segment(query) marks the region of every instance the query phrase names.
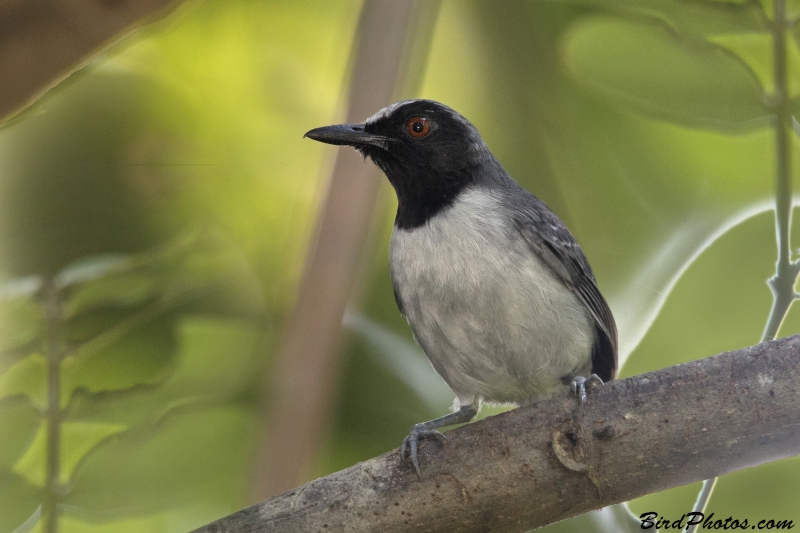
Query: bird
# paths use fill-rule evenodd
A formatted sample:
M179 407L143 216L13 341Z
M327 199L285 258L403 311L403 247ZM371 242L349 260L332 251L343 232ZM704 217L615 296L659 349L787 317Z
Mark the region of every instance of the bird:
M381 169L397 194L397 210L389 246L390 272L396 303L432 366L456 395L452 413L412 426L401 447L401 460L409 460L419 478L418 444L421 439L447 440L437 429L473 420L483 404L531 404L569 387L579 397L581 409L586 399L586 386L593 382L602 384L616 377L618 362L618 337L613 315L599 288L586 256L564 223L545 203L517 183L494 156L473 124L452 108L430 99L404 100L385 107L360 124L340 124L309 130L303 137L334 145L352 146Z

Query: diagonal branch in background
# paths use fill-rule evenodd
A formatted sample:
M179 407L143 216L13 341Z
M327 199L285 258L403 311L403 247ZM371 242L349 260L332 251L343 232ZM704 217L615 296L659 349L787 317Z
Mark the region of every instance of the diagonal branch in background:
M341 323L346 303L350 297L378 195L381 180L374 165L364 163L363 158L353 150L336 150L336 160L322 205L300 283L296 305L288 319L264 401L268 413L256 464L255 499L261 499L284 491L303 481L309 474L317 448L324 433L334 395ZM356 36L346 122L360 122L391 102L397 87L401 85L413 38L421 38L420 29L433 29L415 20L437 3L415 0L366 0L363 5Z
M532 406L524 407L447 432L448 443L426 442L421 449L422 481L418 481L412 469L400 462L398 449L315 481L198 529L194 533L282 532L295 531L356 532L379 531L386 533L406 531L451 532L523 532L598 508L771 461L800 454L800 335L795 336L605 384L603 389L595 387L582 413L573 396L566 393Z
M71 0L56 0L48 2L28 2L22 1L0 2L0 70L2 77L0 84L0 122L29 105L44 93L136 27L145 19L152 20L166 16L181 4L183 0L117 0L113 2L94 0L75 2Z

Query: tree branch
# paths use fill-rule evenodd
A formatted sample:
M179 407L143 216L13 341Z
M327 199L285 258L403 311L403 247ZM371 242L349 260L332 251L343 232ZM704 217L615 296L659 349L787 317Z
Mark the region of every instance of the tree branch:
M264 402L267 413L263 426L260 449L254 482L255 500L285 491L306 477L325 429L335 390L342 319L346 303L351 294L382 180L375 165L365 164L363 156L353 150L336 150L336 160L322 205L298 290L297 301L287 323L266 390ZM418 0L369 0L364 2L358 29L346 123L360 122L393 101L392 95L403 78L404 68L411 42L425 26L416 19L424 13L431 15L432 3Z
M87 0L79 2L59 0L46 2L0 1L0 71L3 75L0 85L0 123L29 105L47 91L146 20L154 20L165 16L176 8L183 0L116 0L112 2L100 0Z
M800 335L778 340L606 384L603 389L594 387L582 414L574 397L564 392L551 399L448 431L448 443L424 442L421 452L422 481L418 481L411 468L400 461L398 449L315 481L198 529L195 533L312 531L341 532L379 531L386 533L415 530L433 532L526 531L601 507L800 453Z

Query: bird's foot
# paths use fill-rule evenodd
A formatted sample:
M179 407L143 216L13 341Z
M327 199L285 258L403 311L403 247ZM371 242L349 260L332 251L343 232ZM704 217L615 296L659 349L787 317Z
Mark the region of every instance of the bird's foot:
M587 378L580 376L574 377L571 382L571 392L579 396L581 409L582 409L587 397L586 390L586 386L592 382L596 382L603 386L605 385L603 381L597 374L593 374Z
M412 465L419 479L420 477L420 470L418 462L418 441L421 439L436 439L443 442L447 440L445 436L440 432L434 429L427 428L422 424L416 424L410 431L407 437L404 438L401 448L401 458L405 459L408 451L408 458Z
M401 448L401 459L405 461L406 453L419 479L420 477L420 470L417 457L418 441L421 439L437 439L443 441L447 440L443 434L435 430L438 428L467 422L476 416L480 403L479 401L471 401L460 406L458 410L438 418L429 421L416 424L412 427L408 435L403 441Z

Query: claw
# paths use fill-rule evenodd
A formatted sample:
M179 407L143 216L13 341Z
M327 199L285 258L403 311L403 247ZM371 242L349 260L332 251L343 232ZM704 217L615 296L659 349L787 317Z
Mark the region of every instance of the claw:
M480 403L473 402L461 406L457 411L429 421L416 424L412 427L408 435L403 441L401 448L401 460L405 460L408 451L408 458L412 464L419 479L420 477L420 470L417 457L418 443L419 439L426 439L433 438L443 441L447 440L443 434L435 429L438 428L466 422L470 421L477 414Z
M437 430L420 428L415 425L404 439L401 446L401 456L404 460L408 451L408 458L412 465L417 475L418 479L421 479L421 475L418 460L418 441L421 439L427 439L434 438L443 442L447 440L445 436Z
M580 400L580 408L582 409L585 403L587 397L586 390L586 385L596 381L599 384L604 387L604 382L597 374L593 374L587 378L580 376L574 377L571 382L571 389L572 393L578 395Z

